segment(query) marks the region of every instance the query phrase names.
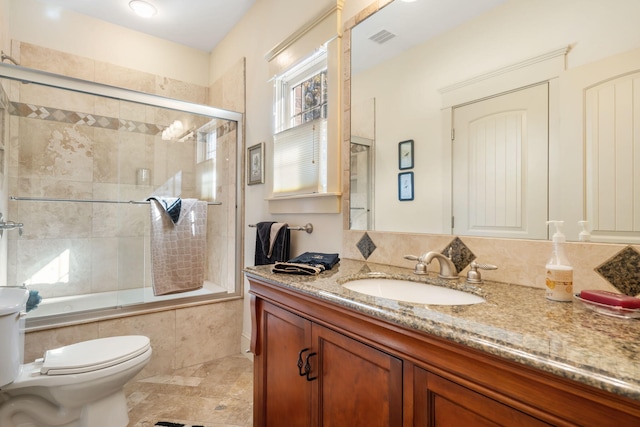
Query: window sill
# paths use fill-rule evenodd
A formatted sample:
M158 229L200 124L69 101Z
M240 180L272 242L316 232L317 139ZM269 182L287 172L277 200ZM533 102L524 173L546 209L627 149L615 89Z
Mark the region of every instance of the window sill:
M293 196L271 197L266 199L269 204L269 212L273 214L298 213L341 213L341 193L315 193L313 194L297 195Z

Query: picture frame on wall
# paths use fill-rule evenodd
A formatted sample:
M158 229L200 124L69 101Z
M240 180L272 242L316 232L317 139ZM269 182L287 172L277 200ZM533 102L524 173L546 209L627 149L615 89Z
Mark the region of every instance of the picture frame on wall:
M260 184L264 183L264 142L261 142L252 146L247 148L247 181L248 185Z
M404 172L398 174L398 197L400 201L410 201L414 199L414 172Z
M399 169L402 170L409 169L413 168L414 164L414 148L413 150L414 143L413 139L400 142L398 145L399 161Z

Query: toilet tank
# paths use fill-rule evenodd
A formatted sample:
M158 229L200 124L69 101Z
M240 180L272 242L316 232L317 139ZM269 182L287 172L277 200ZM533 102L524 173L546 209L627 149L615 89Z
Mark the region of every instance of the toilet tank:
M3 285L0 289L0 388L14 381L19 372L20 366L23 361L26 305L29 295L29 291L25 289L19 288L5 287Z

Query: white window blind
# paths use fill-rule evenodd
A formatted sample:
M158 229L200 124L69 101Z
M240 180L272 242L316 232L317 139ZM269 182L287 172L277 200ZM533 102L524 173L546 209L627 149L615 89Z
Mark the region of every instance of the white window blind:
M275 197L311 193L326 192L326 170L327 124L326 119L318 119L278 133L274 135L274 183L273 192Z

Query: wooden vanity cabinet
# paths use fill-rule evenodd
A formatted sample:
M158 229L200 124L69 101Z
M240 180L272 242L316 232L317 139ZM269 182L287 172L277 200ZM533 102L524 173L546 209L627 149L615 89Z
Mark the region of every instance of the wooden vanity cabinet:
M501 426L536 427L552 425L478 393L449 380L417 367L414 372L415 383L414 404L416 409L415 414L414 426L424 427L431 426L445 427L468 426L480 427Z
M252 312L251 350L254 355L254 425L272 427L322 426L331 427L353 426L436 427L481 426L640 426L640 402L573 381L375 317L249 275Z
M401 426L402 416L402 363L399 359L299 316L265 301L258 301L256 306L260 327L260 347L255 354L255 388L260 396L254 403L254 424L261 426L285 426L289 427L306 426Z

